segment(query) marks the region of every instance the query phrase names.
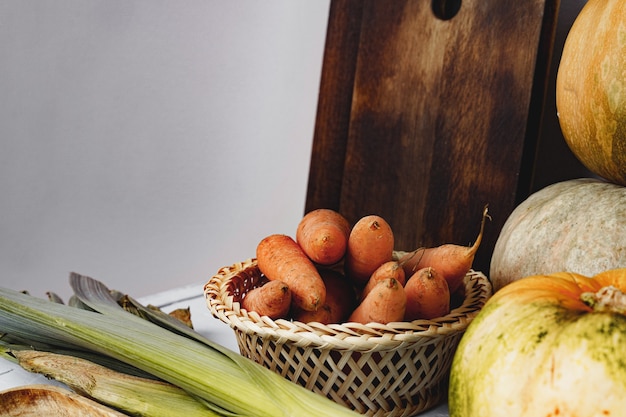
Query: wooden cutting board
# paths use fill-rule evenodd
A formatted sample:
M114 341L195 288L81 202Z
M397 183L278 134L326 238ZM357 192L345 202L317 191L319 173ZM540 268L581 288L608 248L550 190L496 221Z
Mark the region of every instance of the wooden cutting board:
M473 267L487 273L491 254L501 227L517 203L527 196L537 138L559 0L502 1L498 0L467 0L347 1L331 1L305 212L320 207L337 209L352 222L367 214L379 214L389 221L396 235L396 249L405 250L445 243L472 244L477 237L483 206L487 203L492 217Z

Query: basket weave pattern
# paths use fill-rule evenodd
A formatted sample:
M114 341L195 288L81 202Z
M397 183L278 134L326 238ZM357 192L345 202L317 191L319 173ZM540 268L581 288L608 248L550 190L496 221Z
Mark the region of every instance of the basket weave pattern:
M205 284L204 293L212 315L233 327L241 354L278 373L288 379L365 415L374 416L412 416L440 403L446 394L447 378L454 353L463 332L491 295L491 284L481 272L470 271L465 278L466 295L462 305L454 309L446 316L438 319L384 324L371 323L366 325L355 323L332 324L304 323L283 319L273 320L241 308L239 303L249 290L263 284L266 280L257 267L256 260L250 259L222 269Z

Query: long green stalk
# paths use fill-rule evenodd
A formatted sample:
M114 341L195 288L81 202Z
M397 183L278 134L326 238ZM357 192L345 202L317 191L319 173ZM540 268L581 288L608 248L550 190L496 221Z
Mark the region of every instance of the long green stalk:
M179 335L124 311L111 309L104 314L79 309L43 300L8 289L0 289L0 328L3 332L46 343L50 341L107 355L137 367L177 386L213 405L217 411L227 415L270 417L285 416L354 416L358 414L321 396L288 381L277 374L248 359L217 344L211 346Z

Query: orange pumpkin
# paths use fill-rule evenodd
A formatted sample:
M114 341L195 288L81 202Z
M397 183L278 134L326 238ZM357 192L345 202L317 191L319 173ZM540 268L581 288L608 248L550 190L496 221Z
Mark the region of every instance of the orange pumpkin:
M556 104L561 129L566 142L576 157L592 172L616 184L626 185L626 3L622 0L589 0L578 15L567 36L558 70L556 84Z
M623 355L626 339L626 269L616 269L603 272L591 278L567 272L527 277L510 284L494 294L468 327L462 338L454 357L450 373L449 409L451 417L479 416L483 417L502 416L514 417L529 416L573 416L582 417L623 415L626 405L626 362Z

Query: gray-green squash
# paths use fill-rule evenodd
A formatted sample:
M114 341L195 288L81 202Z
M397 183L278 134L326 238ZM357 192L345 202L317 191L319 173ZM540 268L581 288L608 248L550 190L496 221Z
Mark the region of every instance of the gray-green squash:
M556 183L537 191L516 207L507 219L498 237L492 254L489 277L495 292L511 282L526 276L566 271L591 276L602 271L626 266L626 187L593 178L582 178Z

